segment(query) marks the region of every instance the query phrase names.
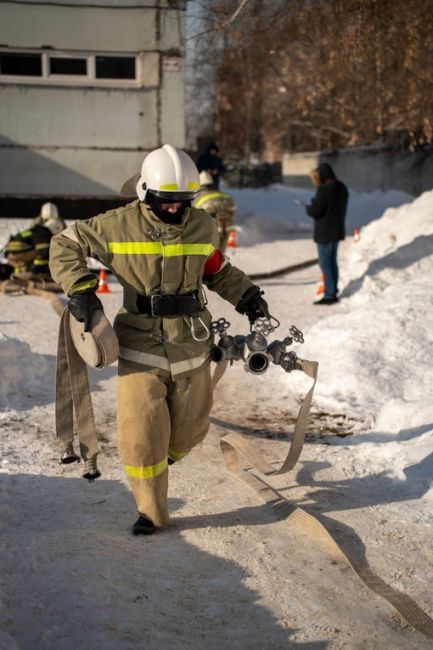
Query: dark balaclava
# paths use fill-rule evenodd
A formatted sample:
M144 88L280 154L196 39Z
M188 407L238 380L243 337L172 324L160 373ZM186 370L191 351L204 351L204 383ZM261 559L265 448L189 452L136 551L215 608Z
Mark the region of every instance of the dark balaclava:
M167 224L176 225L181 224L185 210L189 207L191 207L191 201L183 201L181 207L174 214L161 209L161 203L180 202L178 201L171 201L166 198L162 199L151 192L147 190L146 198L146 202L154 214L162 221Z

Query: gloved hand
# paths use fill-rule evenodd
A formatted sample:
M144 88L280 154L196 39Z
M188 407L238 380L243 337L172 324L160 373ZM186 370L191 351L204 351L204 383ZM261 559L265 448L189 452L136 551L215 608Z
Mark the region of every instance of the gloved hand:
M245 292L236 306L236 310L240 313L248 316L250 323L254 323L259 318L271 318L268 308L267 302L261 297L264 293L257 285L251 287Z
M84 322L84 331L87 332L91 331L92 317L96 310L103 310L103 305L97 296L96 296L94 291L72 294L67 306L71 314L80 322Z

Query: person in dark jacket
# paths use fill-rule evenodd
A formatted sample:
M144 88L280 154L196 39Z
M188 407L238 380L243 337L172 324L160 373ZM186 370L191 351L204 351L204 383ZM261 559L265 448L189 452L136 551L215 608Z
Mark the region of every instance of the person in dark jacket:
M319 260L319 265L324 276L325 292L323 297L313 304L329 305L338 301L338 282L339 272L337 260L338 245L345 237L345 219L349 195L348 189L341 181L337 179L331 165L327 163L321 163L311 173L311 177L317 188L316 193L310 204L305 206L308 215L314 219L314 240L317 244Z
M219 150L218 146L212 141L207 147L207 151L198 158L197 163L198 172L206 171L212 176L214 189L218 190L219 188L220 177L225 173L226 169L222 159L218 154Z

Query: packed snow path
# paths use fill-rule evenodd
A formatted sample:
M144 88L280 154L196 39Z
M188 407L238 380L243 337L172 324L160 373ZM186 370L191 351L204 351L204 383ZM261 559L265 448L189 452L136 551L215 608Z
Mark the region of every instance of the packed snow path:
M0 649L63 650L86 647L98 650L149 648L303 648L307 649L374 648L428 649L432 643L404 624L388 603L370 593L351 570L275 516L257 496L224 469L217 442L221 429L247 430L268 459L277 460L284 456L299 394L298 380L274 367L260 378L246 374L240 364L230 367L216 392L212 428L204 443L170 471L171 528L148 539L134 538L129 531L136 514L115 449L115 366L92 375L95 409L103 450L100 463L103 478L91 484L82 479L80 465L60 467L54 438L53 387L58 317L47 303L37 298L0 296L1 352L2 444L0 582L2 599ZM383 391L395 389L381 409L373 409L373 395L348 374L339 390L333 377L319 385L307 444L295 472L272 482L286 497L320 519L347 553L368 561L372 569L388 584L408 594L431 615L432 530L431 515L432 422L422 405L432 389L428 372L424 370L424 389L415 381L406 387L406 402L397 396L397 374L390 375ZM306 345L295 350L303 357L317 350L315 328L324 331L323 345L338 362L338 341L335 321L349 322L356 316L347 300L332 308L311 306L318 269L313 268L262 283L272 311L282 323L280 339L292 323L306 332ZM233 333L247 333L247 321L213 295L209 296L214 316L227 316ZM313 250L310 240L285 245L286 259L309 258ZM120 301L119 286L111 281L112 294L102 296L107 313L112 319ZM375 329L394 356L398 354L380 330L380 320ZM266 253L256 246L254 266L262 264ZM361 319L358 332L361 339L363 324L371 341L369 319ZM281 249L274 245L272 261L282 262ZM378 369L368 365L372 391ZM321 375L327 378L331 361L322 362ZM243 251L236 249L233 262L240 263ZM409 410L409 399L416 405L416 414ZM419 330L413 338L424 344ZM407 348L417 354L410 339Z

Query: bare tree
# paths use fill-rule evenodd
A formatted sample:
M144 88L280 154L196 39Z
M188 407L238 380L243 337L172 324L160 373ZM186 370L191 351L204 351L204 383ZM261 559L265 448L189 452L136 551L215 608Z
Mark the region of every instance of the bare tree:
M211 128L226 150L248 160L253 155L261 157L272 151L276 157L282 149L300 150L374 144L414 147L433 141L433 11L423 0L250 0L246 2L231 0L201 1L200 8L204 29L197 42L200 52L199 69L206 70L207 85L213 92L207 129ZM199 84L203 82L198 72L194 78Z

